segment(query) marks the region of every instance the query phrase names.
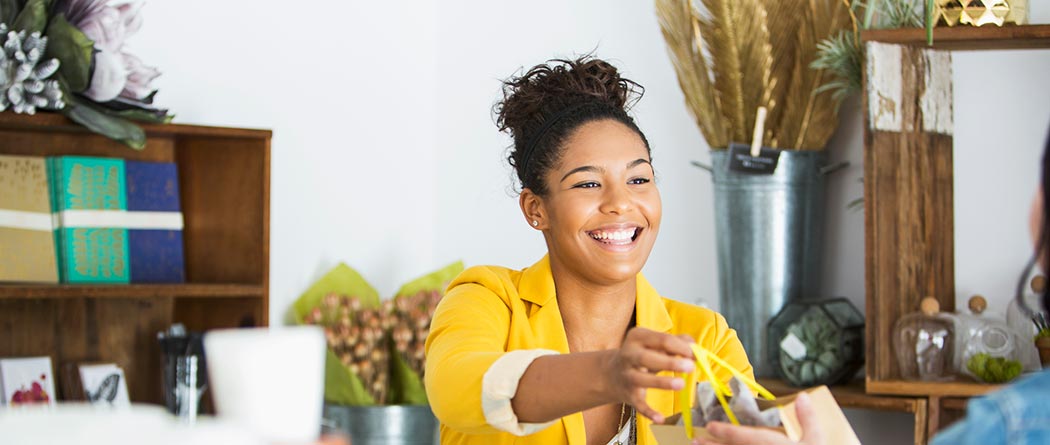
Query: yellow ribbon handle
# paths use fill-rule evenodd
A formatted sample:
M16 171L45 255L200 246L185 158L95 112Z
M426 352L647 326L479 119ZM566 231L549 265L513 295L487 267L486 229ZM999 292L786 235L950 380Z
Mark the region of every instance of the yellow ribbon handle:
M726 396L732 396L732 392L727 383L717 380L711 364L717 365L727 370L734 376L738 378L757 394L769 400L776 400L774 395L751 378L741 372L708 350L696 344L691 345L697 365L695 371L686 375L684 379L686 384L684 388L679 391L678 398L684 408L682 412L683 423L686 429L686 435L690 440L694 437L692 417L692 408L695 397L695 387L699 376L710 384L720 404L723 408L732 424L739 425L738 420L726 401Z

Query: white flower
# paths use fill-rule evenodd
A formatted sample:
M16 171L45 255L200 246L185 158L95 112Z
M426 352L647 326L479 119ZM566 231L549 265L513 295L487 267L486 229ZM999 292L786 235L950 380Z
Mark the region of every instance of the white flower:
M89 87L82 93L96 102L107 102L116 98L124 90L128 77L128 72L125 66L123 54L118 52L100 51L95 54L94 63L95 67Z

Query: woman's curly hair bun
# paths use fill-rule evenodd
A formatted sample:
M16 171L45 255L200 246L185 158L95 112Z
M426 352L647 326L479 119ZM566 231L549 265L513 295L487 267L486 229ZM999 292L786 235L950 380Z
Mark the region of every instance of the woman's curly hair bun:
M507 160L515 169L523 187L544 195L546 188L541 176L558 160L560 145L573 130L590 121L602 119L614 119L632 128L645 140L643 135L627 112L643 95L644 87L622 76L616 67L605 61L586 54L574 60L554 59L534 67L523 74L504 81L502 89L503 99L494 106L497 128L510 134L515 142Z

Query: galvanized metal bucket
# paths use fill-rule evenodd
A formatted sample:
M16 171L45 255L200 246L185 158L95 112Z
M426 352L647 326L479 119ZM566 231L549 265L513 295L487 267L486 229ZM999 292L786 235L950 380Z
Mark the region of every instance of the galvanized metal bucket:
M331 405L326 403L324 410L324 419L334 428L350 436L352 445L436 445L439 441L437 420L429 406L423 405L358 406Z
M728 170L727 151L712 151L718 267L719 271L720 309L731 328L735 329L758 376L773 376L777 372L766 361L766 324L787 302L800 297L819 297L824 213L824 177L829 169L824 151L782 151L775 173L771 175L751 175Z

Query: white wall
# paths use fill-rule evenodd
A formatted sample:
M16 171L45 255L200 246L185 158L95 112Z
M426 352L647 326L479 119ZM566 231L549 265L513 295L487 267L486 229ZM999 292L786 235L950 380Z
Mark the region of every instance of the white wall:
M179 0L150 2L144 9L146 25L130 42L135 53L163 70L158 101L178 114L175 122L272 128L271 323L285 321L290 302L323 272L342 260L356 268L388 297L401 283L453 260L525 267L544 254L543 239L521 219L504 157L509 138L497 132L489 109L499 96L499 80L546 59L591 51L614 62L648 90L634 113L650 141L665 206L662 233L644 273L666 296L718 307L711 179L688 162L708 159L707 147L684 105L650 1L543 1L347 2L308 0L285 2ZM957 174L957 220L959 292L983 292L994 300L1011 281L1024 253L1024 232L1017 227L1018 210L1027 204L1037 166L1025 164L1040 145L1050 111L1044 77L1050 66L1046 52L1026 52L1019 55L992 53L956 54L956 165L970 172ZM830 145L832 159L850 159L854 164L829 181L824 294L848 296L863 310L863 214L845 209L848 202L862 196L862 126L856 99L843 105L843 123ZM882 423L911 432L905 416L850 413L866 443L898 443L878 435ZM974 92L1002 75L1026 85L1001 100ZM1013 126L983 125L978 122L989 111L1014 113ZM1050 22L1050 8L1033 5L1033 22ZM1001 232L982 229L989 219L1006 221ZM976 201L996 203L994 213L968 201L972 192ZM1008 277L985 282L965 281L981 276ZM963 149L971 140L979 150ZM987 91L1013 88L997 85Z

